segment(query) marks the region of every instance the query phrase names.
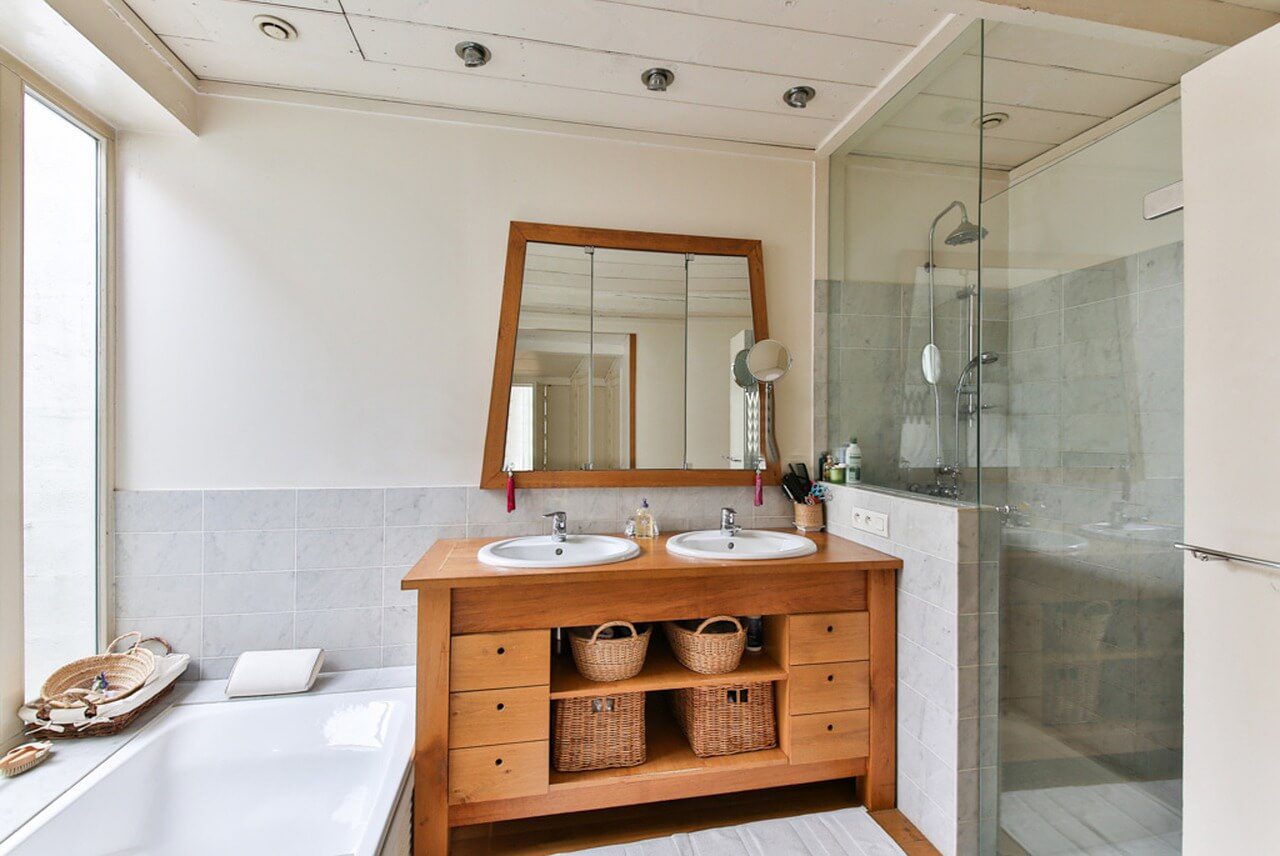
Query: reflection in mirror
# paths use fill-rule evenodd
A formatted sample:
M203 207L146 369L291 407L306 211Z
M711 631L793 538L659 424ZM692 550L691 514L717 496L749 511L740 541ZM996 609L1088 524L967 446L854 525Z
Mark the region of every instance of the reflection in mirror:
M530 243L527 250L511 387L506 444L506 466L518 471L541 470L573 470L587 467L590 460L589 424L591 384L596 369L591 360L591 256L581 247Z
M714 468L751 469L757 461L755 391L745 389L734 381L733 366L738 353L754 344L751 293L747 259L742 256L698 255L689 260L686 407L687 460L691 468Z
M593 325L598 346L608 336L626 335L636 342L635 447L634 469L682 469L685 457L684 441L686 281L685 254L600 248L594 251L594 308Z

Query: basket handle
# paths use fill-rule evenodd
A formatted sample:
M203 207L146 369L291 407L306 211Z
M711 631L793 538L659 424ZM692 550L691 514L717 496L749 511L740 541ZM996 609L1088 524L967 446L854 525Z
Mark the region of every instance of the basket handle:
M117 637L105 647L103 654L109 654L113 653L115 648L121 641L132 637L136 637L134 644L130 646L129 650L135 648L144 641L140 632L136 631L131 631Z
M742 632L743 626L736 617L728 615L719 615L705 619L697 628L694 632L695 635L700 635L711 624L721 621L731 621L737 628L737 632Z
M638 635L635 627L632 623L622 620L616 620L604 623L597 627L591 636L589 642L593 644L597 641L597 638L602 631L608 628L616 626L622 626L628 628L634 636Z
M170 643L162 637L156 636L149 636L141 638L136 647L140 647L149 642L155 642L160 644L165 650L165 655L173 654L173 649Z

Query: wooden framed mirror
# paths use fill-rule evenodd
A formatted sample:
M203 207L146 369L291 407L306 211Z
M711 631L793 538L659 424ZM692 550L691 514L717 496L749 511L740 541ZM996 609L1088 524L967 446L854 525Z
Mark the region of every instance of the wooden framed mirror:
M481 488L505 487L508 468L521 488L732 485L751 485L765 449L760 388L742 368L747 349L768 337L761 241L511 222L481 481ZM764 480L779 483L778 461L765 460Z

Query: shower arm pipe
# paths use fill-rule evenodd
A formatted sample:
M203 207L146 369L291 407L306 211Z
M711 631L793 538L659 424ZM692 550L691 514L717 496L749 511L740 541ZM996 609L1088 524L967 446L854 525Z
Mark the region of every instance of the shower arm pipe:
M934 246L937 226L942 219L955 208L959 208L964 219L968 221L967 208L961 200L955 200L934 217L930 227L928 238L928 258L927 265L929 289L929 333L930 343L936 347L936 329L935 318L936 312L934 300L935 286L935 267ZM936 383L931 383L935 409L935 467L939 468L943 466L943 460L941 442L941 411L939 391Z

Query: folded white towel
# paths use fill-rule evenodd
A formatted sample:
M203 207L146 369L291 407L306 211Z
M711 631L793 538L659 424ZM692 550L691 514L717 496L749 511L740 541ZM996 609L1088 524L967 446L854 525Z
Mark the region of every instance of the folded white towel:
M319 648L243 652L237 659L227 681L225 694L229 697L273 695L305 692L312 687L324 662L324 650Z

